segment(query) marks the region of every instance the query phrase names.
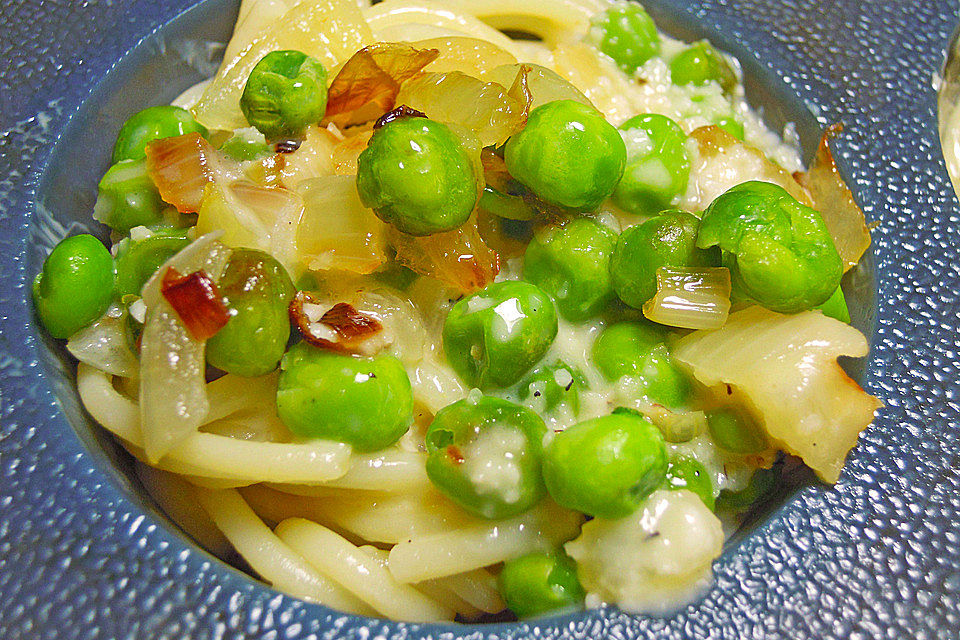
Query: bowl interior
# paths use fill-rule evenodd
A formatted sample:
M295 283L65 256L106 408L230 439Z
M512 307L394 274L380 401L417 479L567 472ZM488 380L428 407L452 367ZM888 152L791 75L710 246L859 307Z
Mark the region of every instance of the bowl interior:
M99 180L107 168L116 134L128 115L148 106L170 102L183 90L214 73L237 12L237 0L207 0L167 23L156 32L148 35L106 74L64 130L44 170L37 191L38 209L32 217L27 272L35 275L52 246L66 234L80 228L106 239L107 229L90 219ZM658 0L645 3L662 30L686 41L709 37L717 46L741 59L747 98L773 129L780 132L787 123L794 124L806 160L811 160L824 128L811 111L737 42L718 33L704 31L685 13L677 12L670 1ZM175 530L176 526L161 515L133 475L129 457L82 410L74 387L73 369L63 349L37 332L45 344L40 358L66 416L98 463L107 470L129 497ZM876 287L872 256L869 252L860 265L845 276L844 285L854 324L868 336L873 336L876 319ZM727 545L733 545L748 536L800 488L812 482L812 475L802 470L789 476L779 491L751 512ZM846 363L849 373L859 380L863 374L863 361Z

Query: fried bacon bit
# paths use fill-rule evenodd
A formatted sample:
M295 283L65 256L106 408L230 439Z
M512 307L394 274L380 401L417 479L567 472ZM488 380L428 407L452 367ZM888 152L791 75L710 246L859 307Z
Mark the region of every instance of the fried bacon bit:
M464 463L466 459L460 449L455 445L448 445L446 448L446 452L448 456L454 463L459 465Z
M174 310L193 338L199 341L208 340L224 327L232 314L210 276L202 270L183 276L173 268L168 268L161 283L161 293Z
M392 121L404 118L427 118L426 114L421 111L412 108L406 105L399 105L381 116L374 124L372 129L378 129Z
M314 346L342 352L357 353L369 353L371 345L370 339L382 331L383 327L377 318L360 312L348 303L337 303L323 313L323 306L307 292L299 291L291 302L289 308L289 314L292 321L299 329L305 340Z
M830 146L831 140L842 132L842 125L834 124L827 128L822 137L817 152L810 170L805 173L795 172L794 177L808 192L815 208L819 211L832 237L844 263L844 272L857 264L871 243L870 232L863 213L856 203L852 194L840 175L835 163Z
M214 149L198 132L174 137L164 138L148 143L146 147L146 166L151 177L164 201L174 206L182 213L195 213L199 208L205 185L214 181L216 172L213 166Z
M397 43L379 43L361 49L346 62L332 82L328 92L328 99L325 119L342 127L372 120L393 108L402 83L415 75L439 56L438 49L417 49L407 44Z

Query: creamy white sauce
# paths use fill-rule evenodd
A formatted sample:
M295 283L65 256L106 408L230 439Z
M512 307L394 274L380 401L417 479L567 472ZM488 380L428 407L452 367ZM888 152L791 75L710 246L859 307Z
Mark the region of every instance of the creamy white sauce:
M705 589L712 580L711 565L722 549L724 537L721 523L696 495L686 490L658 490L652 494L634 514L618 520L594 519L583 525L581 535L565 545L565 549L577 563L579 577L587 593L587 607L596 607L606 603L614 603L627 612L662 614L670 612L687 603Z
M523 433L515 427L499 424L494 424L484 429L470 442L461 448L464 459L462 467L465 474L480 494L494 494L499 496L507 503L515 503L521 498L520 486L521 475L520 460L526 452L527 443Z

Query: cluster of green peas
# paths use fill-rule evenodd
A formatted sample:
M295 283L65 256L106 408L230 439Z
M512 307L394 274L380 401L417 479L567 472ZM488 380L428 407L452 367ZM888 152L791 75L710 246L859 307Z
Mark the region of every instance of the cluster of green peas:
M838 288L841 262L818 214L772 184L752 182L737 186L715 200L700 218L672 207L686 188L690 167L683 130L668 117L644 113L614 129L595 109L573 101L555 101L532 110L525 127L497 150L520 189L570 214L564 224L544 225L516 193L500 193L478 182L478 168L451 127L427 118L398 118L378 128L358 160L357 188L362 201L401 232L422 236L463 226L477 206L538 227L524 255L523 280L498 282L454 304L443 326L443 347L449 364L467 384L484 392L517 388L520 401L539 394L547 412L563 404L578 413L578 390L587 387L583 374L562 362L542 363L558 331L558 315L582 323L621 303L638 308L655 293L658 266L728 266L738 295L779 311L796 312L823 304ZM466 510L483 518L500 519L523 513L549 494L557 503L595 517L620 518L632 513L658 487L688 488L714 508L714 491L706 470L694 458L668 455L663 433L644 417L627 409L576 424L545 443L544 419L527 407L482 393L440 410L426 431L427 473L438 489ZM400 361L387 353L369 359L328 352L303 342L287 348L291 332L286 309L296 289L283 267L263 251L235 250L219 285L235 315L206 345L211 365L241 376L263 375L280 365L277 416L298 436L346 441L358 451L376 451L397 442L413 421L411 384ZM55 247L33 285L39 318L52 336L64 339L99 318L112 302L136 294L165 260L188 244L185 229L164 222L165 206L145 169L145 146L158 138L207 131L181 108L154 107L134 115L121 129L110 169L100 183L99 218L121 234L143 225L155 232L144 240L123 239L115 257L88 234L68 238ZM268 142L297 137L322 118L326 102L326 70L315 60L295 50L269 53L252 71L241 100L241 110ZM672 361L662 328L640 320L610 323L592 346L594 366L612 383L626 376L641 380L645 396L668 407L683 407L691 394L691 383ZM514 612L523 617L578 603L584 598L572 561L559 550L507 561L499 580L505 599ZM631 74L661 49L655 25L639 5L632 3L604 12L593 24L600 49ZM523 445L509 453L517 472L505 487L480 486L469 474L462 451L492 428L515 431ZM697 43L670 61L675 84L717 83L728 90L737 79L709 44ZM734 453L754 453L768 446L750 419L726 409L708 414L709 429L718 445ZM618 235L588 215L610 196L623 209L649 218ZM269 152L265 144L234 136L220 150L241 161Z

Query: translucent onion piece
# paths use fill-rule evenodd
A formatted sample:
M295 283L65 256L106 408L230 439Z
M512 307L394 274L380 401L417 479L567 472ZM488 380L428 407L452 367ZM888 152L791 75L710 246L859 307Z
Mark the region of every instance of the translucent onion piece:
M208 234L199 238L167 261L144 286L143 299L148 309L141 341L140 408L143 445L148 462L155 463L172 448L197 431L209 409L205 380L205 343L194 339L160 291L163 275L170 267L185 274L203 270L215 281L219 280L230 254L230 249L216 240L218 234Z
M263 250L281 262L292 277L296 278L302 270L298 263L295 241L296 233L304 211L304 200L297 192L286 189L262 187L246 181L238 181L226 184L211 184L206 189L198 212L197 233L204 234L223 229L222 243L234 248L244 247Z
M668 442L675 443L687 442L700 435L708 429L706 414L702 411L675 411L658 404L642 407L641 412L653 422L661 431Z
M146 148L146 162L149 174L164 201L175 206L182 213L194 213L199 209L205 186L216 179L217 173L214 148L198 133L193 133L180 136L165 138L149 143Z
M612 60L599 54L596 48L581 42L561 42L552 51L553 63L551 67L561 76L582 92L609 119L614 122L622 122L639 111L636 105L637 81L620 72Z
M263 56L272 51L284 49L299 50L319 60L329 71L362 47L373 42L373 36L354 0L311 0L295 4L280 17L260 28L255 35L238 31L236 44L232 40L227 49L238 53L233 57L225 57L222 65L201 99L193 108L194 117L209 129L234 130L248 125L239 107L240 96L250 72ZM240 38L248 41L242 45Z
M334 151L344 140L335 127L308 126L304 141L294 153L284 154L284 162L280 172L282 184L285 188L294 189L303 181L312 178L335 174L335 165L333 157Z
M493 282L500 269L500 256L483 242L478 229L475 214L464 225L455 230L422 237L416 237L401 233L390 227L390 238L396 252L396 261L418 273L444 282L463 294L478 290Z
M657 291L653 298L643 304L642 313L652 321L669 326L688 329L717 329L726 322L730 307L731 278L729 270L723 267L688 268L668 266L657 268Z
M475 76L501 65L515 64L517 60L513 55L491 42L476 38L452 36L420 40L413 43L419 49L435 49L440 52L438 58L424 68L425 72L446 73L456 71Z
M134 377L138 374L139 366L138 358L131 348L132 341L129 331L129 318L126 309L114 303L100 319L71 336L66 345L68 351L79 361L111 374L123 377Z
M830 141L842 131L842 125L836 124L827 128L821 140L811 168L808 172L795 174L796 179L809 193L814 206L820 213L832 237L843 262L845 271L856 265L871 243L870 233L863 212L857 205L852 194L840 175L835 163L830 147Z
M300 260L308 269L315 270L337 269L360 274L369 274L385 262L385 225L374 214L360 202L353 176L330 176L303 181L296 190L303 198L304 210L296 235L296 245Z
M378 43L357 51L342 67L329 87L326 114L326 119L342 127L372 120L393 108L401 83L418 73L440 54L436 49L421 50L404 43Z
M357 164L360 153L367 148L370 139L372 135L372 130L355 132L338 143L334 148L332 152L333 173L336 175L344 175L355 176L357 172Z
M431 119L456 123L473 131L480 140L482 146L499 146L511 135L522 127L526 119L526 104L509 95L506 87L496 82L484 82L472 76L455 71L447 73L425 73L404 83L397 97L398 104L404 104L427 114Z
M799 183L785 170L770 160L758 149L741 141L717 126L709 125L694 130L690 135L696 146L696 152L691 159L691 169L688 190L682 205L685 210L702 211L717 197L733 186L752 180L764 181L779 185L799 201L812 206L811 200Z
M525 63L508 65L497 67L481 76L484 81L495 82L507 87L511 87L525 66L526 70L526 79L532 99L529 109L533 109L545 103L560 100L573 100L592 107L596 108L588 97L576 87L557 73L540 65Z
M723 328L715 331L697 331L679 340L672 351L675 359L688 367L701 383L708 386L729 384L745 396L752 411L771 438L789 452L797 455L825 481L836 483L847 452L855 446L859 433L869 425L881 402L866 393L846 374L836 361L839 356L863 357L868 352L866 338L855 328L814 311L784 316L757 305L732 313Z

